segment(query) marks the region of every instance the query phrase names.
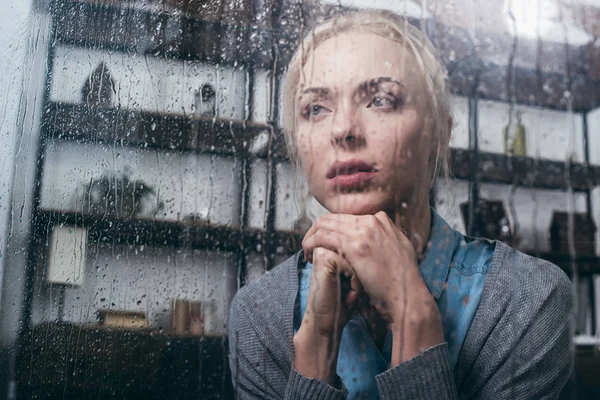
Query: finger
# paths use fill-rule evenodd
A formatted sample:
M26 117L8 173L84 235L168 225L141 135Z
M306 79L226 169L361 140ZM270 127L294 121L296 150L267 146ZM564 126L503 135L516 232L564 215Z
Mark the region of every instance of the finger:
M321 288L331 295L336 292L346 307L352 306L363 292L362 287L353 273L352 268L345 259L333 251L320 247L315 250L313 269L311 276L311 287L317 288Z
M404 228L400 226L396 226L393 221L389 218L388 214L383 211L380 211L373 215L380 221L381 225L384 229L392 231L403 243L408 244L410 240L408 233Z
M314 221L312 225L309 229L305 234L302 241L302 246L304 249L304 244L306 240L312 236L318 229L315 225ZM305 259L308 255L305 251Z
M384 227L390 227L394 225L393 221L390 219L387 213L383 211L380 211L376 213L375 212L374 217L377 218Z
M344 214L326 214L314 220L311 226L307 232L305 234L305 238L310 236L316 232L319 229L319 225L316 223L320 220L327 220L332 219L335 221L342 221L342 219L348 219L346 218L351 216L350 215Z
M346 308L350 310L357 309L358 302L364 292L363 288L356 274L354 274L348 278L343 278L343 282L347 284L343 285L342 294Z
M326 229L337 232L342 235L346 236L351 239L361 236L363 229L376 222L379 223L374 217L373 215L360 215L338 214L331 214L319 218L316 220L311 228L314 233L320 229Z
M320 247L315 250L315 259L314 268L317 272L316 273L317 278L321 277L325 279L335 279L336 283L336 288L339 287L342 291L342 298L345 298L346 294L353 292L361 294L363 290L359 281L350 264L342 257L338 254L330 250Z
M340 223L344 222L345 225L350 217L357 217L344 214L329 214L319 218L315 221L309 229L304 236L303 241L303 247L305 241L316 233L318 230L323 228L334 231L338 231L339 233L344 234L344 228L338 229ZM319 225L318 221L322 221L323 223Z
M357 275L353 274L350 280L350 292L352 293L356 293L358 299L361 295L362 295L364 291L359 279Z
M352 311L357 309L358 301L360 298L360 294L354 291L349 291L344 300L346 308Z
M319 229L312 234L311 236L304 239L302 243L305 257L308 261L312 263L314 258L313 252L317 248L321 247L337 253L339 254L341 246L343 241L349 239L342 237L339 233L326 229Z
M351 277L354 273L353 269L346 259L338 254L336 252L323 247L316 247L313 252L313 271L317 270L319 274L324 273L331 277L339 278L343 276Z

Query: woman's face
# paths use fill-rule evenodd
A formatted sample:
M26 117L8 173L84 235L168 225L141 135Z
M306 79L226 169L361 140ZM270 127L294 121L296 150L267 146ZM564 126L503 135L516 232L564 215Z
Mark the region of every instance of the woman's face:
M424 195L428 202L428 162L431 151L431 125L428 110L428 99L424 77L413 55L399 43L371 33L353 32L339 35L320 44L308 58L303 68L297 92L295 134L300 161L311 193L331 213L372 214L382 210L392 215L403 207L412 207Z

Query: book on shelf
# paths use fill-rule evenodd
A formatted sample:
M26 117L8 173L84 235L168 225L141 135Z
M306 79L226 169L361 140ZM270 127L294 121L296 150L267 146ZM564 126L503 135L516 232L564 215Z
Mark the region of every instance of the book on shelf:
M139 312L116 310L98 310L97 314L100 324L107 327L134 329L148 328L148 321L146 318L145 313Z

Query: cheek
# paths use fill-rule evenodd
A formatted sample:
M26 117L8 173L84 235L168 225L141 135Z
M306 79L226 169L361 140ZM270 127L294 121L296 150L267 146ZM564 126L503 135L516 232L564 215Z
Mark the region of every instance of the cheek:
M411 165L418 165L422 155L422 149L424 140L422 129L423 125L415 118L396 122L380 129L372 135L377 152L383 156L392 166L405 167Z
M308 133L299 131L296 139L296 143L299 160L301 164L304 175L307 179L309 185L314 184L314 177L321 169L325 168L322 164L325 159L323 154L324 150L324 145L317 140L318 136L313 132Z
M397 149L395 156L400 170L405 178L414 179L421 181L427 176L430 164L431 146L431 137L426 126L421 124L415 127L415 129L405 136L404 145Z
M312 166L315 158L314 150L314 146L311 145L310 138L305 134L298 132L296 139L296 143L298 154L299 159L305 170L308 166Z
M397 124L393 129L387 130L386 134L380 136L377 141L377 152L383 164L389 171L388 179L396 186L414 185L423 177L427 175L430 151L428 146L429 138L424 133L424 125L417 119L412 121L407 121Z
M298 130L296 138L296 144L299 155L303 161L305 160L311 163L316 161L321 157L322 159L322 154L328 150L329 146L329 142L322 128L317 125L307 124Z

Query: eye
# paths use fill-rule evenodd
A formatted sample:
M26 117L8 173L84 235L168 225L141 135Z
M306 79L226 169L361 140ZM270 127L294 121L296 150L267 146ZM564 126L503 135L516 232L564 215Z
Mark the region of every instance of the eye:
M313 116L319 115L324 108L322 106L318 105L311 105L310 108L310 115Z
M328 111L326 108L319 104L308 104L302 114L302 116L306 119L310 119L311 117L315 117L327 112Z
M383 95L377 94L379 95L374 96L367 106L368 108L373 106L377 108L385 108L394 109L397 107L398 101L394 96L388 95Z

